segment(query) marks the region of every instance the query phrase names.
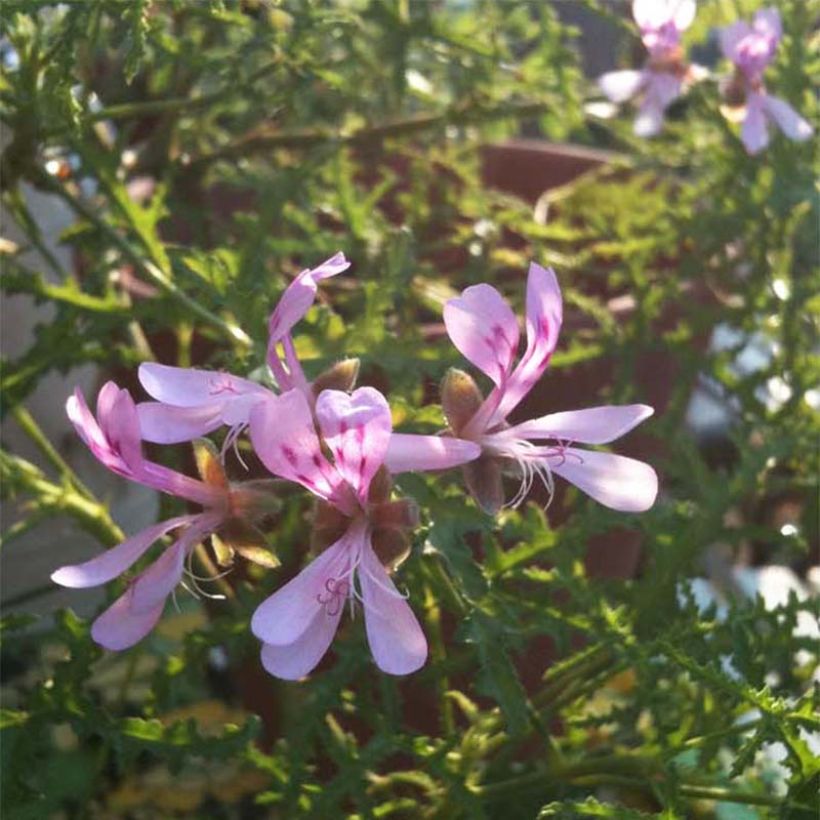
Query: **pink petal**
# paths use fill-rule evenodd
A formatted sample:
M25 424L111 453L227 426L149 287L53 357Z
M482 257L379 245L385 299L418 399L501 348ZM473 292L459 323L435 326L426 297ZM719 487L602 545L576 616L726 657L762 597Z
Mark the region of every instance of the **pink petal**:
M555 273L551 268L544 268L534 262L530 264L527 283L526 309L527 349L509 381L494 415L495 419L502 420L516 407L544 372L556 346L562 322L562 296Z
M633 0L632 10L633 18L641 29L657 29L668 23L672 23L678 31L683 31L691 25L696 12L696 5L695 0Z
M663 116L664 108L653 98L646 97L642 105L634 122L633 131L636 136L643 138L650 138L660 133L663 127Z
M521 423L503 431L500 435L531 440L546 439L579 442L589 444L606 444L621 437L654 413L653 408L640 404L620 406L605 406L555 413Z
M196 516L181 516L160 523L148 528L90 560L81 564L65 566L52 573L51 578L55 583L72 588L85 588L101 585L117 577L134 564L155 541L170 531L193 520Z
M349 530L344 536L315 559L294 578L263 602L254 612L251 622L251 630L263 643L283 647L293 644L312 626L317 614L330 619L336 607L330 607L330 615L320 599L326 599L328 592L328 583L339 579L349 571L352 558L351 534Z
M185 442L207 434L221 426L223 422L224 402L219 402L192 407L173 406L159 402L144 402L137 405L137 410L142 438L146 441L163 444Z
M738 21L719 30L719 37L721 49L725 58L735 63L738 58L738 48L740 44L752 31L751 25L744 21Z
M515 315L509 305L496 289L486 284L479 284L465 289L460 297L448 301L444 308L443 315L448 334L454 345L470 362L481 370L497 385L502 385L512 366L512 362L517 352L519 339L519 329Z
M349 394L336 390L324 390L318 397L315 409L322 436L334 456L335 468L356 492L361 503L366 503L370 482L384 460L392 430L392 421L389 407L383 395L372 387L362 387Z
M165 550L160 557L146 568L136 579L132 587L131 611L136 613L152 610L164 602L168 595L175 589L182 579L185 560L187 556L186 543L181 538Z
M250 436L255 451L270 472L278 476L301 484L323 499L329 499L336 494L341 477L323 455L316 432L310 407L304 394L299 390L291 390L279 396L270 395L254 407L250 415Z
M613 103L622 103L632 98L642 88L644 81L644 72L633 70L621 70L607 73L598 78L598 84L603 94Z
M384 672L395 675L404 675L414 672L424 665L427 657L427 641L416 617L405 599L400 595L370 546L364 548L358 575L362 593L368 642L377 665Z
M260 393L264 395L267 391L261 385L225 372L173 367L150 362L141 364L138 371L139 379L143 387L152 398L169 405L194 408L204 405L211 405L216 401L225 401L247 393Z
M102 460L99 454L110 449L107 440L90 410L81 391L76 387L74 394L68 398L65 405L67 416L74 426L78 434L95 455Z
M813 127L796 112L794 108L782 99L766 95L763 101L766 112L788 138L797 141L804 141L810 138L813 133Z
M182 578L185 560L193 547L214 530L224 518L221 514L206 514L194 516L194 521L176 542L165 550L162 556L141 573L132 586L131 611L136 612L152 609L161 603L176 587Z
M133 612L130 607L133 589L129 589L92 623L91 635L94 641L105 648L114 651L124 650L136 644L152 630L161 616L164 608L164 600L153 609Z
M474 442L456 438L428 435L402 434L394 433L390 439L384 463L391 473L398 473L410 471L425 471L447 469L472 461L479 457L481 450L480 446Z
M746 113L741 129L741 139L748 153L752 155L756 154L765 148L769 141L769 136L765 113L765 101L763 95L756 93L750 93L747 98Z
M269 320L269 344L273 345L280 341L290 332L293 327L307 312L314 302L317 290L317 281L339 274L351 266L343 253L339 252L314 269L303 270L286 289Z
M615 454L570 448L565 448L563 458L549 458L549 466L552 471L569 481L598 502L610 508L625 512L643 512L654 504L658 488L657 475L651 467L643 462Z
M756 13L753 20L752 26L755 32L772 38L776 47L782 37L782 23L779 11L774 8L768 8L764 9L759 9Z
M317 612L305 630L293 643L283 646L264 644L261 653L262 664L269 673L279 678L287 680L298 680L311 672L325 654L337 630L344 608L341 606L327 614L323 608L318 608Z
M694 20L696 13L696 4L695 0L671 0L671 9L672 15L671 19L678 31L683 31L687 29Z

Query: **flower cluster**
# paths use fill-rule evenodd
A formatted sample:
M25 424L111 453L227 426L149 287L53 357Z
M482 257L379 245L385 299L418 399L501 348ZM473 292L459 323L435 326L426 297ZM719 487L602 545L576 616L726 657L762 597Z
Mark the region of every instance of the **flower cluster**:
M101 585L128 571L160 538L175 531L177 539L128 583L126 591L93 623L92 636L101 646L117 651L131 646L148 634L160 618L167 598L181 582L194 593L203 591L191 565L192 552L209 538L217 563L228 571L236 556L270 567L277 564L257 526L277 505L275 481L296 482L317 498L311 545L319 554L296 576L258 606L251 620L252 631L262 642L262 663L269 672L284 679L300 679L312 670L329 647L345 609L362 605L368 642L378 667L397 676L418 670L427 658L427 642L413 611L390 577L410 552L409 535L420 519L415 502L394 496L392 474L462 467L468 490L482 510L494 515L505 503L503 474L511 471L519 478L519 489L507 503L521 503L537 476L551 492L554 474L562 477L602 504L620 511L644 511L654 503L658 480L652 467L627 457L573 446L607 444L626 433L654 412L646 405L606 406L557 413L511 425L507 418L544 373L556 346L562 319L562 299L554 271L531 264L526 293L526 348L517 364L520 331L517 317L498 291L486 284L471 286L444 307L444 321L452 342L494 385L485 399L472 377L459 369L448 372L442 386L442 406L449 427L438 435L394 433L388 400L374 387L355 388L359 362L346 358L309 382L296 353L291 330L314 303L319 281L343 272L350 265L340 252L315 269L302 271L286 289L270 319L267 359L277 390L227 373L144 363L139 370L140 383L153 400L136 404L128 392L109 382L99 393L95 418L79 390L67 402L68 416L93 454L112 472L201 507L201 511L157 523L88 562L59 569L51 576L57 584L79 588ZM201 478L191 478L144 458L143 441L164 444L192 441ZM255 454L274 478L231 482L224 469L225 454L247 430ZM220 452L201 436L227 427Z
M691 25L696 13L696 0L633 0L632 11L648 56L643 70L623 70L606 73L598 79L603 93L615 104L638 98L640 103L634 126L635 134L642 137L654 136L662 130L664 112L692 83L706 76L705 70L686 61L681 42L682 33ZM725 102L722 110L730 121L741 123L741 139L748 153L756 154L768 145L768 123L774 123L790 139L799 141L808 140L814 129L785 101L766 92L762 74L774 58L782 35L781 19L777 9L762 9L756 13L751 24L741 20L720 30L720 44L724 57L734 64L734 74L720 82Z

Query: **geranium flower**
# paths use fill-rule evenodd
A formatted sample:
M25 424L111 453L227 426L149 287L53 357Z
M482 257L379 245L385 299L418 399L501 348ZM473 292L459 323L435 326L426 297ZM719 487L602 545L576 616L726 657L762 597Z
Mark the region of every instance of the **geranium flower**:
M245 531L253 529L243 519L255 509L269 503L269 496L254 488L229 485L216 457L201 445L197 454L203 480L196 480L143 458L136 407L129 393L109 381L100 391L97 402L97 418L92 415L79 389L67 400L66 411L78 433L98 460L116 474L163 492L203 506L201 513L175 517L147 528L115 547L84 563L62 567L51 575L53 581L65 587L82 588L102 585L123 574L158 540L170 532L179 531L179 537L159 558L136 577L122 596L94 621L91 632L93 639L107 649L122 650L135 644L151 631L161 616L167 597L182 580L193 548L205 538L224 527L242 526ZM196 576L188 569L194 588L199 589Z
M735 63L735 74L722 88L728 104L723 112L733 121L741 121L741 139L749 154L755 154L764 149L769 143L769 122L775 123L789 139L800 141L808 139L813 133L812 126L785 101L768 93L763 82L763 73L774 57L782 35L782 27L779 12L775 9L761 9L755 15L751 24L744 21L739 21L722 29L720 33L721 47L725 57Z
M389 501L389 482L385 481L383 466L391 439L392 423L387 401L376 389L365 387L348 394L333 389L321 392L314 407L321 441L307 399L298 389L268 399L251 410L250 433L255 452L274 475L302 484L321 500L318 527L335 536L332 544L291 580L258 607L251 621L252 632L263 641L262 663L276 677L292 680L308 675L326 652L338 627L346 603L353 611L356 600L362 604L368 641L376 663L385 672L396 675L408 674L423 666L427 655L427 641L409 605L388 574L402 556L381 554L374 535L381 529L401 530L416 523L415 506L409 501Z
M177 443L203 436L224 425L231 428L224 447L230 446L246 426L251 408L273 392L256 383L229 373L167 366L154 363L143 363L139 369L140 382L148 394L157 401L140 403L137 407L143 439L156 443ZM329 387L348 388L353 386L358 370L358 359L343 360L319 377L313 385L309 383L296 356L291 333L292 328L307 312L315 300L318 281L341 273L351 265L341 251L314 269L303 270L286 289L269 320L268 361L280 391L301 389L312 403L320 390Z
M485 400L469 374L453 369L445 379L442 391L442 405L453 435L478 443L483 451L480 458L463 466L467 485L480 507L494 515L503 504L502 469L506 464L516 464L524 478L512 504L522 502L537 476L552 493L554 473L561 476L601 503L616 510L637 512L650 508L657 494L657 475L646 463L614 454L577 448L573 444L606 444L622 436L654 412L647 405L607 406L555 413L510 426L506 419L543 374L555 349L562 320L562 298L554 272L532 263L529 269L526 304L526 351L514 368L519 344L519 326L513 310L495 288L485 284L468 287L460 297L450 300L444 307L444 320L449 336L460 352L494 382L494 388Z
M634 125L635 135L642 137L652 137L661 131L664 113L671 103L681 95L684 86L697 79L703 70L686 63L681 45L681 35L692 23L696 10L695 0L634 0L632 7L633 16L640 29L642 41L649 55L644 68L640 70L623 70L606 73L598 79L599 86L608 99L615 103L622 103L634 97L641 97L641 103Z

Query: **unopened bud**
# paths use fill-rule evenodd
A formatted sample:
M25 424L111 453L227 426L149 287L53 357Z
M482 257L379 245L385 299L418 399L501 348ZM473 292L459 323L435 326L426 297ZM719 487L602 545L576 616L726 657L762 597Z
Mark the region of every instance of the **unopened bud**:
M210 440L199 438L192 442L197 469L203 482L213 487L228 489L228 481L220 459L219 452Z
M371 481L368 493L368 499L371 504L380 504L389 500L392 488L392 478L386 467L382 464L379 468Z
M410 553L410 540L402 531L394 529L378 529L374 530L371 540L373 549L378 559L388 572L394 572Z
M345 516L333 506L323 501L317 501L311 533L311 551L315 554L322 552L341 538L350 525L350 519Z
M494 457L482 455L478 459L463 466L463 474L468 490L480 508L489 515L496 515L504 503L504 496L502 474L502 467L500 461Z
M319 375L312 383L313 394L317 397L323 390L330 389L347 392L353 389L357 380L361 361L357 358L348 358L337 363Z
M401 499L395 501L391 501L372 506L369 513L369 519L376 528L412 529L419 525L419 511L417 503L411 499Z
M464 371L454 368L450 368L442 381L441 391L443 412L454 435L458 436L477 411L483 400L481 392L472 377Z

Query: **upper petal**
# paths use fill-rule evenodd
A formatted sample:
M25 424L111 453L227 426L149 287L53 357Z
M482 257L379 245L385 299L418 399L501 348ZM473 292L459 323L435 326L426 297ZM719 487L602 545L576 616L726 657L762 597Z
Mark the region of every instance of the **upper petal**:
M598 78L598 85L605 96L614 103L622 103L632 98L640 89L644 82L644 72L635 70L620 70L606 73Z
M133 588L130 588L92 623L91 636L95 642L107 649L117 651L126 649L137 643L151 631L161 616L164 606L164 600L152 609L143 610L136 612L131 610L131 603Z
M336 469L356 492L361 503L365 503L372 478L383 462L391 436L392 424L390 410L386 400L379 391L369 387L362 387L350 394L335 390L325 390L319 396L316 403L316 416L325 442L333 453Z
M336 581L348 572L352 558L350 531L315 559L295 577L263 602L254 612L251 622L251 630L263 643L278 646L286 646L294 643L312 626L318 612L327 618L331 618L321 601L329 592L328 581Z
M137 410L142 438L152 443L169 444L190 441L211 432L223 424L224 402L218 402L192 407L174 406L160 402L144 402L137 405Z
M96 586L107 582L120 575L136 562L155 541L170 531L191 521L196 516L180 516L157 524L138 533L120 544L81 564L64 566L52 573L51 578L55 583L72 588L83 588Z
M556 346L562 322L562 296L555 273L552 268L545 268L532 261L528 274L526 308L527 350L510 378L506 389L494 414L494 418L503 419L516 407L544 372Z
M249 380L241 378L225 372L175 367L149 362L140 365L138 372L140 382L148 394L158 401L178 407L188 407L193 408L212 404L217 401L224 401L249 393L267 393L264 387Z
M653 408L642 404L620 406L605 406L555 413L529 420L505 430L500 435L532 440L547 439L570 441L591 444L606 444L621 437L654 413Z
M794 108L785 101L779 98L766 95L764 99L765 111L776 123L785 135L789 138L796 141L804 141L810 138L813 133L813 128L805 119L800 116Z
M375 660L380 669L388 674L401 675L412 673L424 665L427 657L427 643L423 632L409 604L400 594L368 543L364 549L358 575L362 593L368 642Z
M261 655L262 664L269 673L279 678L287 680L297 680L310 673L324 655L331 643L345 607L339 606L326 613L324 607L318 607L315 615L305 630L293 643L282 646L263 644Z
M569 481L598 502L610 508L625 512L641 512L650 508L655 501L658 487L657 475L652 467L643 462L615 454L571 448L564 448L563 455L551 457L548 462L551 470Z
M752 32L751 26L746 21L738 21L719 29L719 37L721 49L725 58L733 62L737 60L739 44Z
M252 409L250 416L250 436L255 451L267 468L275 475L302 484L321 498L330 499L337 491L341 478L322 452L307 399L301 391L294 389L279 396L269 395Z
M485 283L465 288L460 297L449 300L444 307L443 315L446 328L452 342L463 355L498 385L505 381L518 348L519 330L515 315L509 305L496 289Z
M481 452L480 446L474 442L456 438L430 435L400 434L394 433L390 439L384 462L391 473L438 470L454 467L477 459Z
M667 23L672 23L678 31L682 31L689 27L694 19L696 12L696 5L695 0L633 0L632 11L633 17L640 28L645 29L657 29Z
M269 320L269 344L274 344L281 340L306 313L313 303L316 294L318 281L339 274L351 266L343 253L339 252L314 269L303 270L286 289Z
M773 39L775 48L782 36L782 23L779 11L775 8L765 8L758 10L755 14L752 25L753 28L756 32Z

